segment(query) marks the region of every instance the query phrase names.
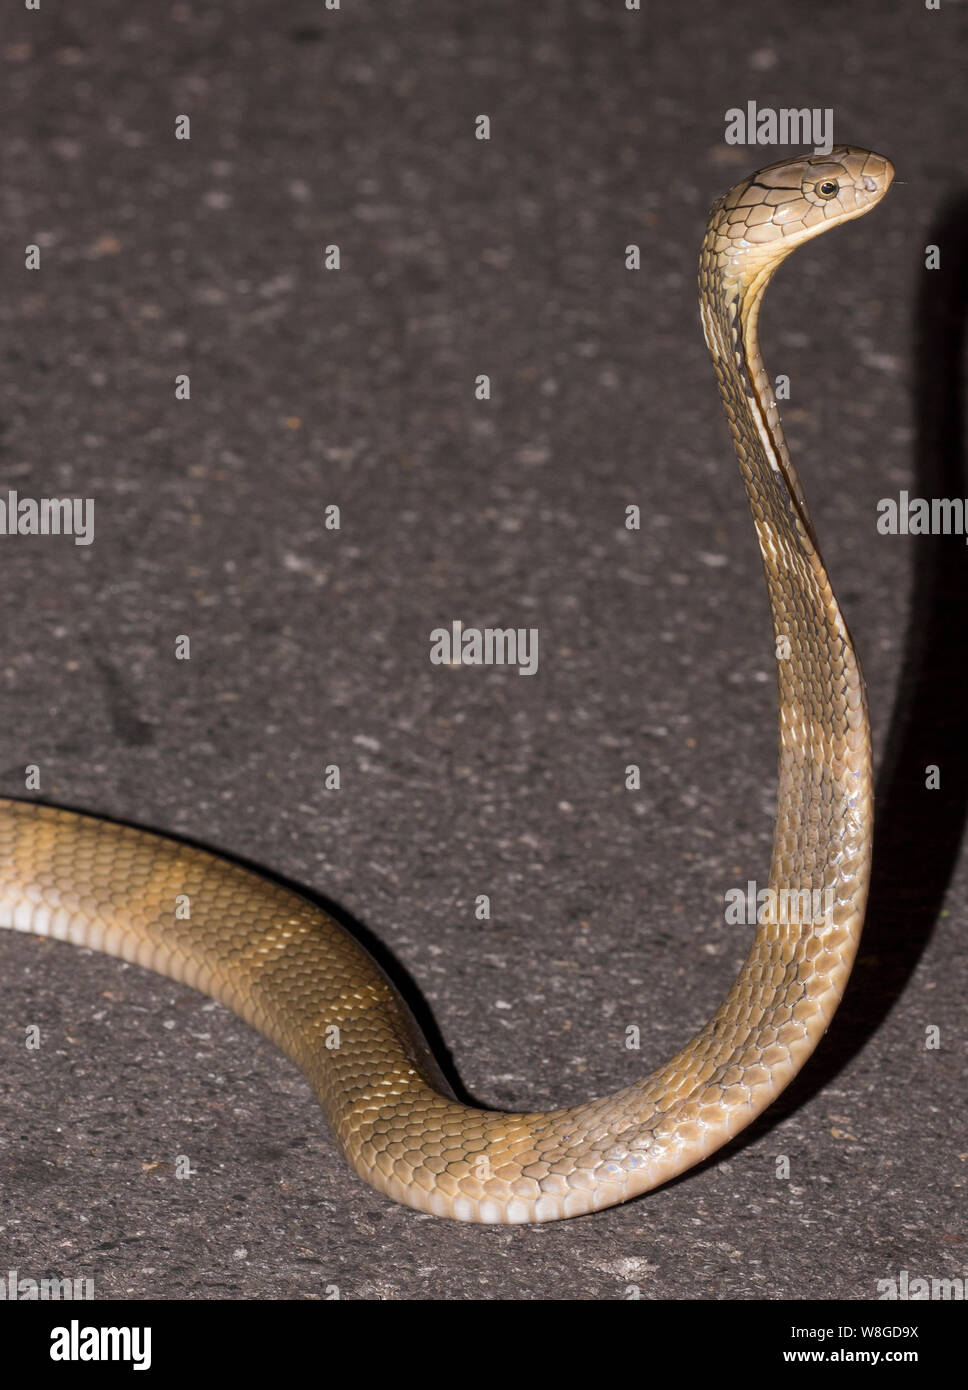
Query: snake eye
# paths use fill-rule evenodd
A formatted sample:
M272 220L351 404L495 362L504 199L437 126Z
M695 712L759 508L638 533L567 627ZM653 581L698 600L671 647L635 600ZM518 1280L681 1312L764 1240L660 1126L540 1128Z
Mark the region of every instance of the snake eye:
M836 196L839 190L839 183L835 180L826 180L816 185L816 191L819 197L823 199L828 200Z

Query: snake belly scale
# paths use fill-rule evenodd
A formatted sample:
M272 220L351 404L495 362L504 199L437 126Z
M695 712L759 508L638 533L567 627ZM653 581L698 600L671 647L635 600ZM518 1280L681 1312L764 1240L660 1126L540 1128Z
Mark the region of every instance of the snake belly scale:
M888 160L855 147L776 163L738 184L712 207L700 254L700 313L760 546L777 642L779 702L778 806L769 883L779 904L787 894L822 893L825 910L805 923L778 910L761 914L748 957L714 1017L664 1066L607 1098L546 1113L501 1113L469 1108L455 1100L401 998L372 958L339 924L301 897L227 860L151 833L27 801L0 800L0 925L91 946L188 983L227 1005L281 1047L309 1078L347 1160L362 1178L395 1200L432 1214L480 1222L541 1222L578 1215L625 1201L680 1174L736 1135L789 1083L819 1042L841 998L858 945L867 895L872 835L871 742L862 672L822 562L801 487L787 450L756 334L761 298L776 267L800 243L875 206L894 178ZM175 914L182 894L190 901L190 919Z

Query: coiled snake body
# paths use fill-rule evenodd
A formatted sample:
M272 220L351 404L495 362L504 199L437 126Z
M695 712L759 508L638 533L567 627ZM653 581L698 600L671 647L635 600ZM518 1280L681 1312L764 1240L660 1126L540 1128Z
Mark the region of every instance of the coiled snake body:
M92 946L194 986L230 1007L284 1049L310 1080L350 1164L367 1182L402 1203L433 1214L484 1222L541 1222L614 1205L663 1183L715 1151L751 1121L792 1079L821 1038L842 996L858 943L867 895L872 829L871 747L862 674L819 553L802 492L785 444L757 339L758 306L772 273L791 250L832 225L864 214L882 198L894 175L889 161L861 149L841 148L771 166L740 183L712 208L702 247L699 276L702 320L762 552L777 644L780 716L778 806L769 885L777 897L821 892L825 910L805 923L780 910L762 912L750 954L719 1010L669 1063L608 1098L547 1113L497 1113L468 1108L453 1099L403 1001L365 950L334 921L306 900L226 860L153 834L34 803L0 800L0 925Z

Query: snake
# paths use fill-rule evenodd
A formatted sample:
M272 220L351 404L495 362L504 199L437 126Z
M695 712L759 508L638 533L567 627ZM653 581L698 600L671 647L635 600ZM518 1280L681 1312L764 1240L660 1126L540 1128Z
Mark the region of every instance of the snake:
M380 1193L425 1214L486 1223L537 1223L578 1216L624 1202L674 1178L719 1149L761 1113L798 1073L824 1034L841 999L858 949L868 892L873 832L872 748L865 685L859 661L823 562L759 346L758 319L764 292L779 264L802 243L875 207L895 173L889 160L857 147L842 146L777 162L744 179L712 205L698 261L701 320L759 543L772 617L778 678L779 744L775 826L768 890L756 895L750 951L719 1009L670 1060L612 1095L548 1112L509 1113L473 1107L458 1100L401 994L358 939L308 897L226 857L160 834L28 799L0 798L0 926L91 947L187 984L227 1006L281 1048L304 1073L351 1168Z

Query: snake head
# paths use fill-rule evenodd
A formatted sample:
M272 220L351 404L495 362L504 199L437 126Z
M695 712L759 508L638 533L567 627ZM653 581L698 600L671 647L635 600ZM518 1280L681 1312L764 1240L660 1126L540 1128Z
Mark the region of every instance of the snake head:
M837 146L828 153L804 155L768 166L734 187L713 208L703 250L720 272L729 279L760 273L765 266L778 263L801 243L841 222L862 216L879 202L891 185L895 170L888 159L858 147Z

